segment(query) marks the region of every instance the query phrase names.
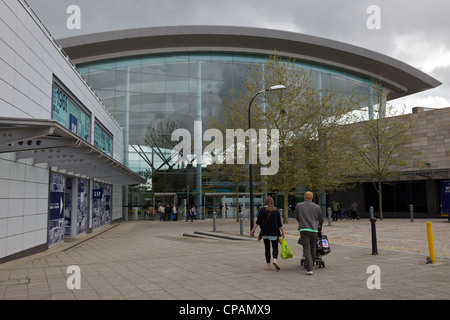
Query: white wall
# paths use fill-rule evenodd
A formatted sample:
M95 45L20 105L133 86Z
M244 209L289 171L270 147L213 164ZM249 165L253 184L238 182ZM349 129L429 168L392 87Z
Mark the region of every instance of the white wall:
M0 117L51 119L53 73L78 99L113 135L113 156L117 161L123 162L123 131L75 70L70 62L66 59L56 43L25 4L17 0L0 0ZM31 159L16 161L14 153L0 154L0 259L7 256L47 243L49 169L44 165L34 165ZM113 220L121 216L122 191L120 186L114 186L114 205ZM91 138L93 139L93 129L92 125Z
M46 243L47 239L48 209L48 194L49 190L48 185L48 169L44 166L40 167L31 165L31 160L16 162L14 154L0 154L0 258L33 248L39 245Z

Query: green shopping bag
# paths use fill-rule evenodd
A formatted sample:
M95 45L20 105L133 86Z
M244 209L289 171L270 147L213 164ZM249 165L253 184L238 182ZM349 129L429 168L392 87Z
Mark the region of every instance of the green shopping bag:
M293 256L293 254L288 244L284 237L281 242L281 258L284 259L292 258Z

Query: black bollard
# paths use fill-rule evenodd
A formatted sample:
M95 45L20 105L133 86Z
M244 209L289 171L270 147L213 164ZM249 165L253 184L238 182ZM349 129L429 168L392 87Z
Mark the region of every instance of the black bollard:
M376 230L375 221L376 223L376 218L371 218L370 220L371 224L372 242L372 255L378 255L377 248Z
M242 237L243 233L243 226L244 214L242 211L239 215L240 219L239 218L240 222L240 234Z

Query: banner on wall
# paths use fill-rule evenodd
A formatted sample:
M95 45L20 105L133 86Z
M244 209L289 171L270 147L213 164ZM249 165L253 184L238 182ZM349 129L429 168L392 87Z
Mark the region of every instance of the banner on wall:
M84 179L80 179L78 180L77 203L77 234L86 233L87 229L88 209L88 199L89 181Z
M65 179L64 175L52 173L51 177L50 186L49 220L48 242L49 246L55 244L64 240L64 220L65 198L64 191L65 193Z
M112 186L110 185L94 182L93 197L93 227L94 229L110 223L112 218L111 217L111 198Z
M52 117L52 118L59 122L61 125L66 126L67 118L68 101L68 97L66 95L59 87L55 86L53 88Z
M73 133L77 134L78 132L78 120L74 115L70 114L69 127L69 128Z
M66 178L65 194L64 205L64 220L65 232L65 236L70 236L71 234L71 230L72 202L72 196L71 198L72 190L72 179L68 178Z

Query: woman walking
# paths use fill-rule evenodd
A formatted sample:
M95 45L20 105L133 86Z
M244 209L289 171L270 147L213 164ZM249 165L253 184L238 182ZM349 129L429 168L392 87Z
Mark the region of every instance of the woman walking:
M279 212L274 205L273 198L269 196L266 200L264 206L259 211L258 217L255 225L251 231L252 236L258 226L260 226L262 238L264 242L265 250L265 254L267 265L266 270L270 270L271 268L270 262L271 258L271 253L270 249L272 245L272 250L273 264L277 270L281 270L277 262L278 252L278 238L280 235L280 231L281 229L281 234L284 238L284 230L281 221L281 217Z

